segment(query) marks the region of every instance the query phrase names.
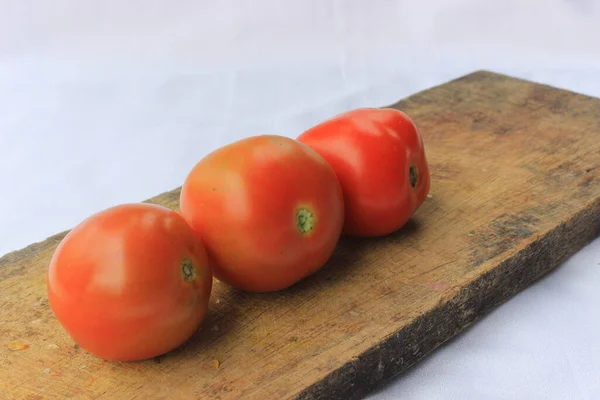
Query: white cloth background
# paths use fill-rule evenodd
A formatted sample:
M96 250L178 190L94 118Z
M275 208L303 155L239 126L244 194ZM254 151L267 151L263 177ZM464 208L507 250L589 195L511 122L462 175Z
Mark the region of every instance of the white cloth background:
M191 166L207 152L234 139L261 133L277 133L293 137L317 121L354 107L388 105L412 93L481 68L489 69L600 97L600 2L595 0L514 0L344 1L340 0L264 1L66 1L0 0L0 231L0 255L71 227L91 213L118 203L139 201L179 186ZM518 296L402 376L370 397L379 399L600 399L600 241L596 241L550 276Z

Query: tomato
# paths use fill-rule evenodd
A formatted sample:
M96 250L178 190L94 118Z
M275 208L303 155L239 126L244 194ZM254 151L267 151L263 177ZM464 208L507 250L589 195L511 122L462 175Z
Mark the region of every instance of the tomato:
M204 157L191 170L182 187L180 199L181 213L205 244L216 278L239 289L255 292L266 292L284 289L320 269L331 256L339 238L343 224L343 195L335 173L322 157L308 147L292 139L275 135L264 135L243 139L220 148Z
M297 140L308 145L325 158L335 171L341 184L344 195L345 208L345 220L343 233L352 236L382 236L400 229L423 203L430 189L430 175L421 135L412 120L403 112L393 109L383 109L363 108L346 112L312 127L300 135Z
M48 289L49 303L60 323L77 344L90 353L107 360L131 361L145 359L166 353L184 343L198 328L205 315L212 286L212 276L205 249L194 233L180 215L164 207L148 204L124 204L107 209L89 217L68 233L54 252L48 271Z

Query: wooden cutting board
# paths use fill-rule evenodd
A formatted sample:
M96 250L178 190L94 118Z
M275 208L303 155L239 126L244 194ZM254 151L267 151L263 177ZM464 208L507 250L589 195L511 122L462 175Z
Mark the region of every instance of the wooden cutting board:
M45 273L53 251L65 232L0 258L0 399L287 399L358 399L379 383L403 371L450 338L555 267L600 233L600 100L488 72L480 71L412 96L393 105L412 116L423 133L432 172L432 195L405 229L382 239L342 240L333 258L323 270L288 290L271 294L246 294L216 282L206 322L188 344L158 359L133 363L105 362L88 354L73 343L58 324L47 304ZM156 196L149 201L177 209L179 190ZM17 342L29 346L24 350L12 350Z

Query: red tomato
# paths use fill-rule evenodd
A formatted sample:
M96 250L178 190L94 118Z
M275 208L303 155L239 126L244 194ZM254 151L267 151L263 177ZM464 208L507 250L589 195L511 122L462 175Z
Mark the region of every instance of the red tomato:
M205 157L191 170L182 188L180 202L182 215L199 236L205 245L216 277L223 282L247 291L263 292L283 289L320 269L330 257L339 238L343 224L343 198L339 183L334 172L324 159L308 147L292 139L273 135L265 135L247 138L218 149Z
M51 260L48 273L48 288L49 302L58 320L72 338L85 350L107 360L128 361L146 359L168 352L185 342L198 328L205 315L212 286L212 275L205 250L194 233L179 214L164 207L148 204L128 204L110 208L89 217L69 232L57 248Z
M430 175L421 136L416 126L406 114L394 109L375 109L365 108L355 110L342 114L313 127L299 136L298 141L305 143L326 159L336 172L344 192L345 214L344 234L356 236L380 236L394 232L404 225L424 201L430 189Z

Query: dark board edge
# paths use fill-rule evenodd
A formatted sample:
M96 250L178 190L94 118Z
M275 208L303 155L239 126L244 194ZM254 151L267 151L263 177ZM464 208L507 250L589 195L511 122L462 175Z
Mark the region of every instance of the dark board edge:
M355 359L347 363L304 390L295 397L297 400L330 399L348 400L361 398L390 379L396 377L472 324L517 294L560 265L570 257L600 235L600 197L568 220L562 223L515 254L497 265L464 287L455 295L430 311L419 316L407 326L393 334L377 345L364 352Z

